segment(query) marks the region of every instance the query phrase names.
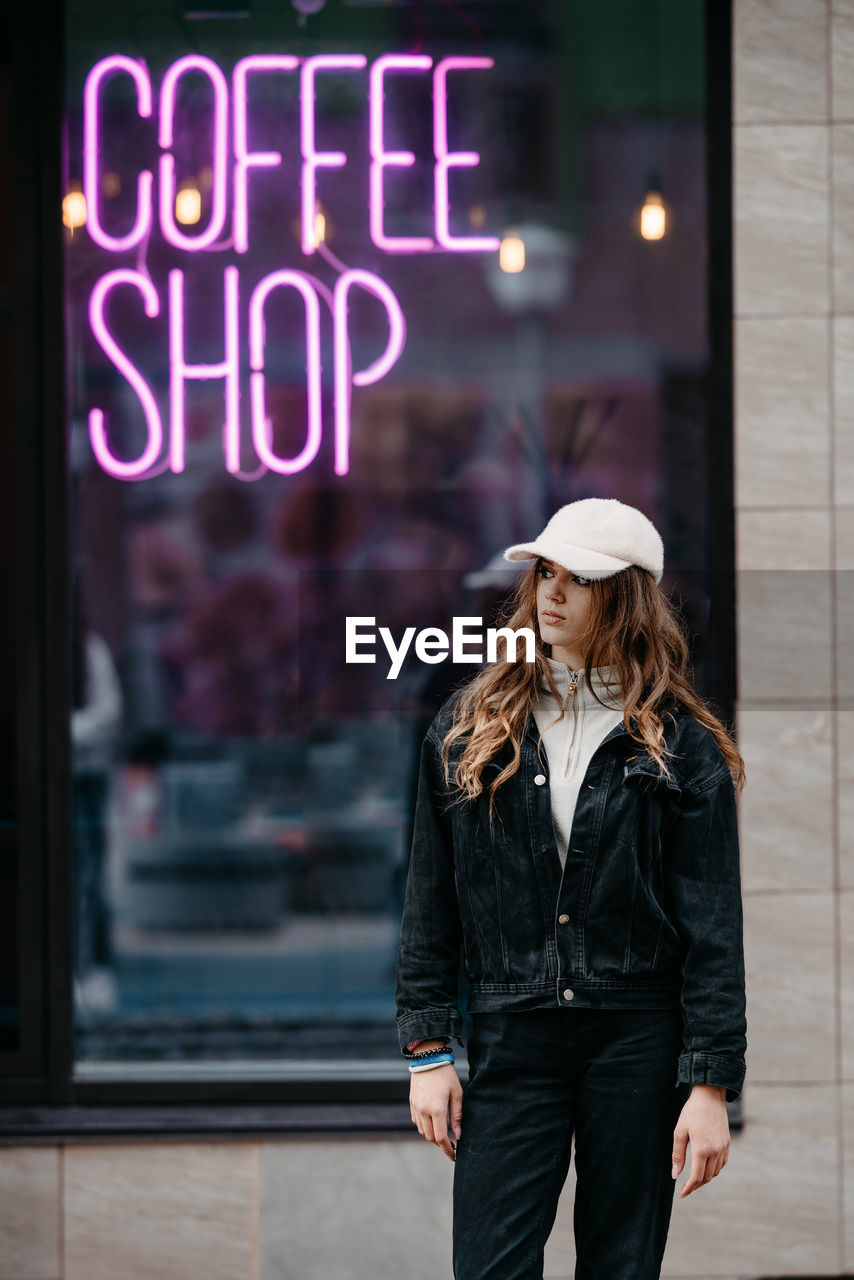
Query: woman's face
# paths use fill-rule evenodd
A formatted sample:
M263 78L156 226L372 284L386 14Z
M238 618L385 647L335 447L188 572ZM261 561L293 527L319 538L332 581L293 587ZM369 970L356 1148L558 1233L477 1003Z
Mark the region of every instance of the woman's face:
M579 646L590 618L592 603L590 580L579 576L547 560L542 560L537 571L537 603L538 623L543 641L552 646L552 657L577 669L583 667L584 655Z

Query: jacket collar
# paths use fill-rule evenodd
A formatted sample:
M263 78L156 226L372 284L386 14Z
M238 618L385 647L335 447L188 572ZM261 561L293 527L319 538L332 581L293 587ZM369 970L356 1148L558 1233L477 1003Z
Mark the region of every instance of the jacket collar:
M621 737L626 737L633 741L624 723L620 722L609 731L598 745L597 750L611 741ZM528 722L524 736L531 739L535 747L539 737L539 729L532 712L528 717ZM638 732L638 720L636 715L632 714L628 719L633 731ZM647 750L636 744L638 748L638 755L649 760L653 759ZM673 713L680 718L683 713L678 706L673 708ZM656 773L659 767L655 765Z
M621 736L630 736L623 722L621 722L610 730L608 734L603 738L599 745L600 747L611 740ZM530 738L535 745L539 738L539 729L532 712L529 717L525 735L526 738ZM630 723L635 730L637 729L637 717L633 715L630 718Z

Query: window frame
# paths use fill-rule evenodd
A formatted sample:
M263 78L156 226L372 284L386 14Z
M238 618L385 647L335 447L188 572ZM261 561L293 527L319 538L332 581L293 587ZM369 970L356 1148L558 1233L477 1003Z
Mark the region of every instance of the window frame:
M64 4L49 0L39 9L15 5L6 48L11 87L10 138L13 161L13 235L16 277L4 314L15 331L16 392L14 402L16 573L18 847L21 1048L0 1056L0 1144L34 1139L209 1134L409 1133L408 1078L402 1059L400 1079L167 1080L75 1081L71 967L70 692L66 629L70 589L66 551L69 498L64 391L63 248L60 219L64 88ZM711 607L709 636L717 687L708 691L723 718L733 724L736 692L734 529L731 0L706 0L708 303L710 351L709 418L716 436L707 456L708 509L707 566Z

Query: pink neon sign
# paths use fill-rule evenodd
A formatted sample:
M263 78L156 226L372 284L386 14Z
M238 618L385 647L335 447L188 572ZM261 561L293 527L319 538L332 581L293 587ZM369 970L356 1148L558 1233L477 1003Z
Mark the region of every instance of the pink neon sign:
M114 55L104 59L93 67L86 79L84 90L84 191L87 213L87 228L92 239L104 249L111 252L122 252L139 244L150 231L152 222L152 202L153 174L149 171L142 172L137 179L137 210L133 227L126 235L117 237L107 234L100 222L99 128L99 91L103 82L115 72L122 71L131 76L136 86L140 117L147 118L152 115L152 94L150 78L143 64L122 55Z
M449 72L490 68L495 64L491 58L466 56L446 58L436 66L434 78L434 145L436 158L435 183L436 233L438 242L447 249L467 251L497 251L501 242L495 237L459 237L450 233L449 169L456 167L475 167L481 162L478 152L450 152L448 148L447 119L447 77Z
M320 446L322 434L321 414L320 311L318 296L310 281L301 272L285 269L267 276L254 291L250 304L251 402L253 442L259 457L271 470L284 474L292 474L306 468L316 456ZM265 346L264 304L271 291L279 287L291 287L302 295L305 308L308 409L307 438L302 451L294 459L280 459L274 454L267 441L265 398L264 356Z
M198 55L189 55L174 63L166 72L161 89L159 127L159 145L165 149L173 147L175 102L180 78L189 71L201 72L209 78L214 93L215 111L212 150L212 208L208 228L200 234L191 236L179 230L174 215L176 186L174 157L167 152L160 159L160 226L165 239L175 247L193 252L211 246L223 231L226 213L228 102L228 86L223 72L211 59Z
M320 302L326 290L305 273L284 268L261 279L249 299L250 396L252 441L259 459L271 470L287 476L303 470L316 458L322 439L321 399ZM405 321L400 304L389 285L371 272L350 269L338 278L331 301L335 342L335 472L343 476L348 470L351 386L367 386L383 378L398 360L405 344ZM170 371L170 425L168 465L177 474L185 467L185 402L187 381L224 380L224 448L226 467L233 474L240 474L239 270L231 265L224 270L224 360L211 364L190 364L186 358L184 273L177 269L168 273L168 304ZM301 295L305 311L308 416L306 443L293 459L278 458L270 447L265 402L265 303L272 290L291 287ZM139 479L158 461L165 434L153 390L109 330L105 312L108 297L118 285L134 285L143 296L146 317L156 318L161 310L157 291L147 276L130 269L107 273L96 285L91 296L89 312L92 331L101 348L136 393L146 421L148 444L138 460L127 462L116 457L109 446L103 410L91 409L89 417L90 435L96 456L103 469L119 479ZM350 370L349 292L356 285L382 302L390 330L386 349L366 370Z
M254 73L288 72L296 69L300 63L294 55L253 55L240 60L235 67L233 75L234 110L234 177L233 230L235 251L246 254L249 247L248 224L248 177L250 168L271 168L281 165L282 157L280 152L250 152L248 140L248 77Z
M405 321L399 302L389 286L379 278L366 271L352 270L341 275L335 285L333 307L335 331L335 472L340 475L346 474L349 468L350 400L351 385L365 386L379 381L397 362L405 343ZM348 299L350 288L356 284L373 294L384 304L389 323L389 338L385 352L366 370L351 372L348 314Z
M319 152L316 148L315 127L315 76L318 71L329 70L358 70L366 65L366 57L358 55L320 55L306 59L302 67L301 86L301 124L300 131L303 162L301 183L302 193L301 209L302 237L302 252L307 255L316 252L315 230L316 210L316 172L319 167L334 168L345 166L347 158L343 152Z
M238 268L226 267L224 274L224 312L225 356L220 363L191 365L186 362L184 332L184 274L178 269L169 272L170 388L171 432L170 439L170 468L177 473L182 472L185 464L185 442L184 419L185 385L188 380L225 379L225 433L227 454L239 437L239 362L238 339Z
M191 363L185 345L185 272L174 266L159 291L145 267L145 253L156 219L162 239L178 253L224 252L247 256L251 245L251 175L258 170L299 170L300 246L303 258L318 255L318 181L322 172L347 166L346 153L324 149L317 90L319 76L366 74L367 130L370 159L366 231L374 248L396 256L439 252L495 252L500 244L496 236L462 236L451 231L452 170L479 166L478 152L451 150L448 131L449 76L492 68L492 58L451 56L435 64L429 54L383 54L370 64L364 55L335 53L299 58L290 54L256 54L238 60L229 79L213 59L192 53L167 66L156 97L146 64L122 54L108 55L89 70L84 89L84 188L89 236L110 255L138 251L137 269L108 270L94 286L89 303L90 329L97 343L137 397L146 424L147 444L136 460L119 459L110 445L104 411L95 407L89 413L90 437L97 462L116 479L144 479L158 463L178 473L186 466L185 407L188 382L223 380L223 454L228 472L249 479L241 467L241 325L248 337L249 414L253 449L265 468L286 476L307 468L319 454L323 434L321 346L324 306L332 313L334 404L334 467L337 475L348 473L352 389L378 382L397 364L405 345L406 323L400 303L390 286L373 272L344 266L324 249L324 256L340 272L333 290L296 267L280 266L245 287L248 304L242 312L240 267L225 265L222 278L223 359L211 364ZM390 235L385 226L385 186L391 170L410 170L418 163L412 151L386 149L386 81L391 76L433 73L433 235ZM275 455L266 411L265 366L266 347L265 306L272 291L285 288L299 295L304 312L307 401L306 442L292 459ZM139 118L152 121L161 153L155 174L147 168L135 174L136 204L132 227L120 234L104 227L100 197L102 132L106 87L116 74L133 79ZM203 77L213 105L210 145L211 198L207 226L192 233L178 226L175 116L190 76ZM118 343L108 324L109 300L118 287L134 287L141 296L146 319L157 320L165 296L168 310L169 420L167 432L154 393L143 372ZM279 150L253 150L249 85L256 75L299 74L299 156L288 164ZM385 350L366 369L352 369L349 301L354 287L381 305L389 329Z
M399 252L423 252L433 249L433 240L426 237L390 237L385 234L383 218L384 210L384 170L389 167L409 168L415 164L415 155L410 151L386 152L384 148L383 133L384 79L386 71L428 71L432 65L432 58L426 55L386 55L377 59L370 71L370 149L372 160L370 172L370 226L372 242L380 249Z
M124 463L113 455L108 444L103 410L93 409L89 415L90 436L95 454L104 470L118 478L135 478L147 471L158 459L163 441L163 428L155 397L142 375L114 340L107 327L105 315L106 302L113 289L122 284L133 285L143 296L146 316L155 317L159 314L160 306L156 289L147 277L133 270L118 270L106 274L95 285L90 299L89 314L91 328L101 347L138 396L144 413L148 435L148 444L138 460Z

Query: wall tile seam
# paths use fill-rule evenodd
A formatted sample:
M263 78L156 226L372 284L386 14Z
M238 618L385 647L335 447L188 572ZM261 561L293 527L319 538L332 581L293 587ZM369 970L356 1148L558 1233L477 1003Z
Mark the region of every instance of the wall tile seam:
M830 114L813 116L805 115L770 115L764 116L739 114L737 107L732 116L732 129L772 129L780 125L784 127L818 129L825 128L831 124L846 124L854 122L845 115L834 116Z
M840 807L842 802L839 715L830 717L830 748L831 756L830 785L833 906L833 1010L835 1022L834 1060L840 1081L836 1089L836 1136L838 1169L836 1206L838 1223L837 1238L839 1257L845 1269L849 1241L848 1199L843 1086L846 1065L845 1034L843 937L844 870L842 860ZM830 561L836 567L839 561L835 509L838 492L836 470L837 446L836 416L837 406L837 375L839 367L836 322L844 312L837 306L836 250L839 228L837 223L836 168L841 122L833 119L834 43L835 14L832 0L827 0L826 60L827 70L828 115L832 118L827 156L827 201L828 211L827 266L830 309L827 320L828 368L828 500L835 517L829 520ZM839 636L840 614L836 575L830 583L830 673L833 690L839 689Z
M854 307L850 310L828 310L822 313L816 312L775 312L763 313L751 311L733 313L732 319L736 329L742 321L760 321L767 326L769 321L792 322L790 321L807 322L813 321L817 323L829 319L833 321L851 321L854 317ZM831 348L831 361L835 371L837 347L841 339L848 335L833 333L834 341Z
M325 1134L278 1134L273 1137L262 1139L262 1147L293 1147L294 1143L314 1147L328 1146L329 1142L355 1142L363 1146L371 1144L407 1142L420 1147L424 1140L415 1130L411 1133L405 1132L382 1134L361 1134L348 1138L343 1133L330 1138ZM66 1146L103 1150L130 1146L119 1133L106 1138L99 1137L95 1142L67 1143L61 1142L51 1143L41 1142L35 1143L15 1142L14 1151L33 1152L37 1151L61 1153ZM213 1142L209 1139L201 1139L196 1142L181 1143L181 1146L197 1148L198 1153L209 1152ZM133 1147L161 1147L164 1143L153 1136L148 1142L133 1142ZM65 1201L64 1191L58 1198L61 1207ZM233 1142L224 1142L223 1146L233 1146ZM260 1184L265 1179L259 1172Z
M60 1280L67 1276L66 1243L66 1178L64 1145L59 1145L57 1152L57 1191L58 1195L57 1208L57 1259Z
M250 1215L250 1280L261 1280L262 1262L262 1181L260 1143L252 1143L251 1153L252 1167L252 1181Z
M798 128L815 130L828 129L834 123L850 123L847 119L841 118L835 121L828 118L818 118L811 120L800 118L777 117L767 120L744 120L734 119L732 123L732 131L786 128Z
M351 1143L381 1145L404 1142L420 1145L424 1140L418 1132L397 1131L379 1134L361 1133L357 1135L337 1134L333 1136L320 1133L279 1134L262 1139L256 1145L270 1147L290 1147L303 1144L315 1146L328 1145L332 1143ZM54 1152L60 1154L69 1146L91 1151L96 1149L103 1151L108 1148L115 1152L115 1148L162 1146L163 1140L153 1134L149 1140L139 1141L135 1134L131 1142L116 1133L108 1136L99 1135L96 1141L83 1141L76 1143L42 1141L29 1143L17 1139L13 1146L4 1149L28 1152ZM219 1140L219 1134L210 1138L183 1142L178 1139L169 1141L174 1145L197 1148L200 1153L209 1151ZM235 1133L234 1142L224 1139L220 1145L230 1147L241 1140L241 1136ZM64 1191L59 1197L60 1203L64 1203Z
M745 885L743 889L743 900L745 916L745 928L752 922L748 921L748 914L751 908L749 904L751 900L763 900L775 896L773 888L751 888ZM807 889L800 890L796 895L800 901L806 898L811 894L827 899L826 907L829 911L835 903L835 894L829 886L818 890L812 886ZM830 1073L827 1078L836 1080L837 1076ZM762 946L761 939L757 939L757 945ZM757 915L757 924L761 918ZM820 910L822 904L818 904Z
M742 889L742 897L746 899L751 897L760 898L782 898L786 897L801 900L805 897L811 896L817 898L835 898L838 894L849 893L854 894L854 885L850 889L844 887L836 891L829 887L821 888L814 886L807 886L795 888L788 886L781 888L754 888L744 885Z
M822 321L835 314L843 314L846 318L850 313L834 313L827 308L822 311L771 311L765 312L749 310L734 311L732 317L736 326L740 321L759 320L766 324L769 320L782 322L799 321Z
M826 57L829 129L827 201L830 231L827 244L827 263L830 307L827 323L827 335L829 362L828 381L829 437L828 468L828 505L835 515L838 490L836 480L837 435L836 426L838 353L834 321L842 314L837 306L836 255L837 234L836 163L840 128L845 128L844 120L834 115L834 58L837 15L832 0L827 0ZM843 987L844 971L842 950L844 945L841 895L844 891L841 840L840 809L841 802L839 714L830 717L830 750L832 761L830 776L831 835L833 903L834 994L833 1003L837 1032L835 1048L837 1075L844 1078L845 1055L842 1031L844 1026ZM840 1165L838 1193L840 1256L845 1258L847 1250L846 1234L845 1169L842 1147L843 1106L840 1088L837 1098L837 1129ZM833 689L839 689L839 635L840 615L837 592L837 579L835 573L831 583L830 608L830 672ZM834 567L838 565L837 519L829 521L830 560Z
M744 548L737 563L735 571L737 575L752 574L780 574L792 572L817 573L829 574L843 571L830 562L829 554L821 554L819 559L812 563L802 563L784 566L768 557L757 559L757 549ZM792 507L789 511L802 515L810 514ZM830 517L831 513L829 509L826 514Z
M854 1084L854 1080L850 1081L841 1081L829 1078L791 1079L785 1077L756 1079L750 1074L750 1066L748 1058L747 1067L748 1073L745 1080L744 1091L745 1095L744 1116L746 1124L751 1119L748 1107L747 1094L748 1084L758 1088L824 1089L835 1090L841 1085ZM734 1142L738 1135L734 1133L732 1137Z
M808 311L777 311L734 310L733 315L733 321L748 320L760 320L764 321L773 320L824 320L830 317L848 318L854 314L854 310L850 311L833 311L826 308L822 310Z
M753 501L748 505L739 505L734 508L737 513L750 513L765 514L769 513L812 512L818 514L828 514L838 509L839 505L830 502L818 504L814 502L810 503L787 502L782 504L776 501L767 505Z
M848 320L854 318L854 304L850 308L846 305L838 308L830 307L820 311L777 311L734 310L731 317L735 323L741 320L761 320L765 322L772 320L796 320L805 321L829 318L833 320L841 319Z
M743 703L740 710L748 715L755 712L768 713L802 714L811 717L818 715L825 717L841 712L849 715L854 709L854 701L847 701L841 704L823 705L807 705L791 701L787 702L758 701L751 703ZM770 744L776 743L777 729L775 725L773 738L758 737L756 748L761 757ZM812 745L813 749L830 750L830 739L814 738ZM755 729L756 721L748 728L751 732ZM747 746L745 750L752 750Z

